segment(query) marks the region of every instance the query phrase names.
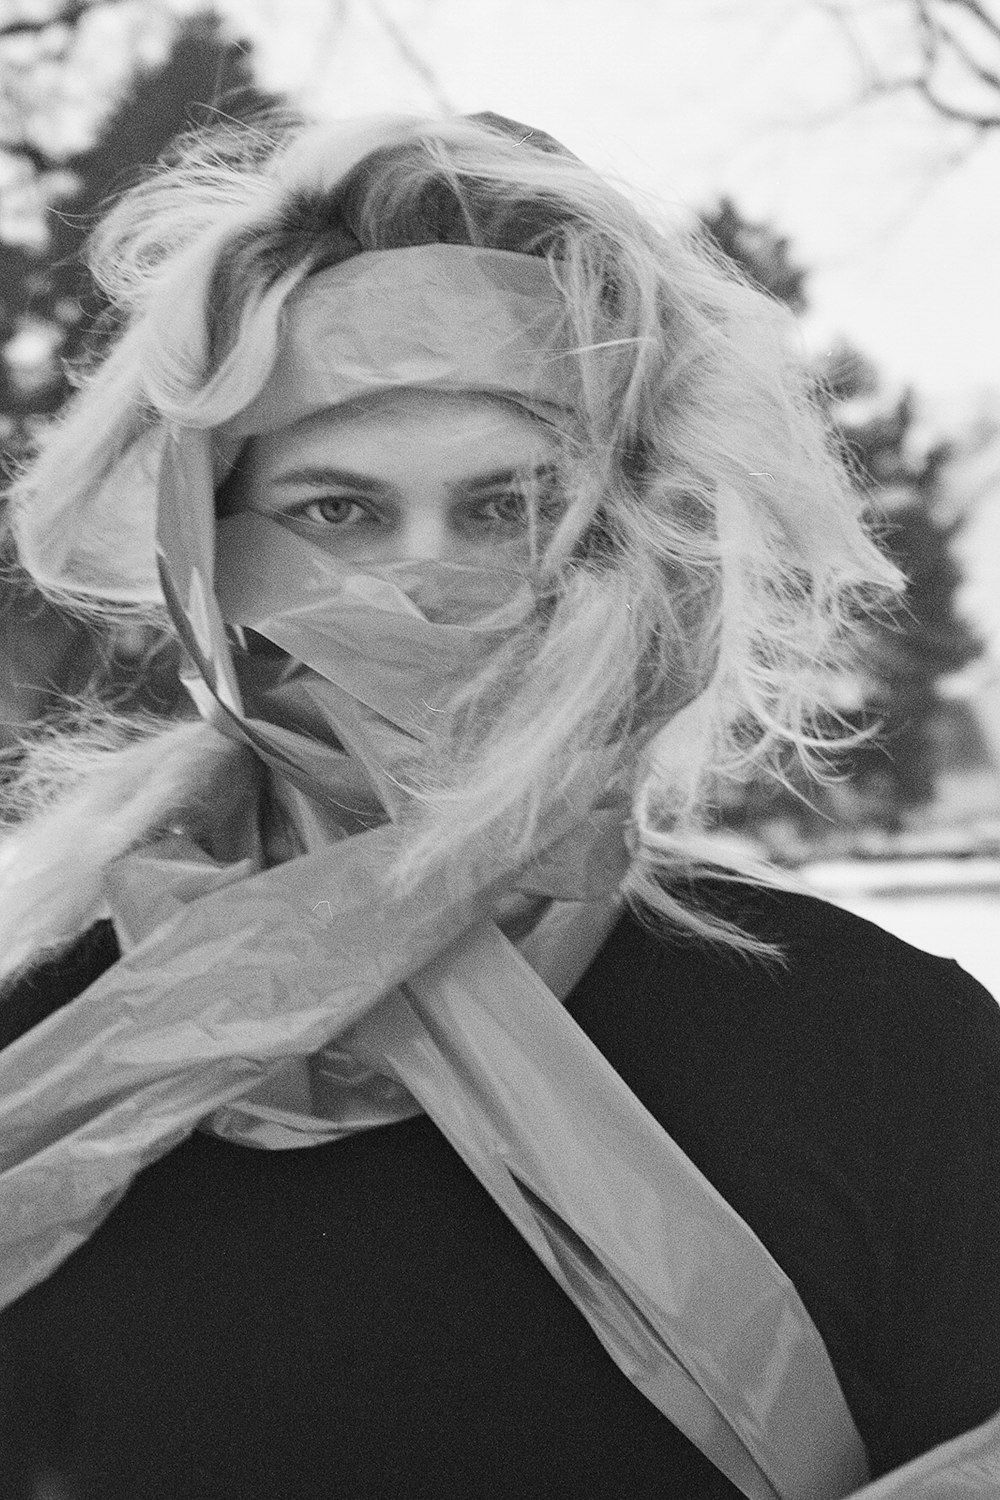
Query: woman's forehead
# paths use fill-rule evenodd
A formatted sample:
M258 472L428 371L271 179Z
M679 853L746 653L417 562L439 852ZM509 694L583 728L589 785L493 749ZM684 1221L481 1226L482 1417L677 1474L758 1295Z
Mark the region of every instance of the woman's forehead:
M553 452L558 439L553 427L512 402L481 393L453 393L419 389L402 389L381 393L330 408L251 442L248 459L268 469L305 456L350 455L384 462L412 460L416 456L445 465L509 457L511 463L522 463Z

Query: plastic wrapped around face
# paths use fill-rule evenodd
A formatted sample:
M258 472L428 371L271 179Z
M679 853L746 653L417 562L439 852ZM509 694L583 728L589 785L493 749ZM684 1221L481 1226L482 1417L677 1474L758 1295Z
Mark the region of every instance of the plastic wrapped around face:
M359 1061L405 1090L396 1107L415 1096L453 1140L585 1315L626 1374L726 1471L762 1500L781 1495L837 1496L864 1476L864 1456L819 1336L791 1286L746 1226L721 1203L662 1129L652 1121L650 1180L637 1178L631 1151L651 1123L630 1091L606 1069L584 1087L578 1029L563 1015L560 1048L544 1042L524 972L511 965L509 945L483 948L470 920L491 890L528 888L569 903L611 895L626 870L620 746L579 761L572 797L544 811L530 868L513 872L498 848L484 867L450 871L443 886L427 885L389 908L377 877L395 846L393 775L419 740L422 713L528 618L536 602L523 584L473 576L446 567L381 578L345 566L275 522L247 514L220 521L217 567L208 542L210 503L194 518L189 512L205 489L211 458L187 443L167 453L161 486L160 544L165 593L193 662L188 684L220 726L251 743L260 756L313 800L335 793L346 767L363 765L391 820L326 848L324 858L345 874L327 891L309 854L280 867L331 916L337 948L328 954L326 988L339 997L321 1032L298 1032L293 1050L325 1055L333 1069L336 1125L361 1118L371 1079L354 1073ZM212 1127L240 1139L296 1140L294 1123L268 1088L296 1080L272 1075L218 1094ZM397 1050L413 1027L402 996L419 994L418 975L435 954L444 955L432 991L443 998L452 979L469 1004L451 1008L456 1033ZM650 1234L650 1213L668 1212L673 1191L653 1182L672 1160L690 1189L669 1238L686 1269L671 1279ZM577 947L556 906L539 928L534 960L556 980L574 980ZM226 624L271 640L294 662L250 679L230 653ZM546 1108L530 1129L495 1093L516 1013L518 1038L505 1073L516 1090L535 1087ZM590 1110L599 1122L620 1118L620 1154L612 1162L597 1135L579 1133ZM297 1010L310 991L299 982L310 968L264 949L264 973L295 973ZM756 1312L740 1311L733 1326L683 1314L737 1306L748 1296ZM315 1102L324 1066L317 1061L297 1084ZM239 906L224 917L227 932L240 933ZM424 1065L432 1053L448 1062L428 1078ZM747 1386L748 1348L761 1365ZM287 1016L280 1055L288 1068ZM542 1078L531 1070L548 1046ZM594 923L582 907L575 920Z
M244 515L220 526L217 569L210 437L188 430L162 447L157 545L165 598L189 657L186 679L200 710L315 805L374 790L382 819L338 839L302 821L303 853L267 869L248 807L243 856L224 866L181 837L123 856L107 870L106 893L125 955L83 994L0 1055L0 1297L8 1301L49 1273L100 1224L138 1172L199 1126L270 1148L328 1139L422 1107L435 1119L566 1291L628 1378L756 1500L831 1500L864 1476L864 1455L822 1342L788 1279L558 1005L586 968L617 915L616 895L628 864L621 746L578 758L559 797L542 803L532 855L518 865L503 848L471 850L447 869L430 869L409 893L389 894L384 876L401 849L393 778L420 741L423 714L526 620L536 601L508 580L411 570L390 578L340 566L275 523ZM514 889L532 890L554 902L517 953L490 919L497 895ZM275 670L241 668L228 632L253 631L289 655Z
M362 569L344 563L277 520L248 512L218 522L215 594L223 620L275 645L283 654L255 651L231 653L244 716L258 746L276 748L275 726L287 754L290 729L308 735L314 756L320 745L340 746L367 772L386 809L394 809L407 757L418 752L436 705L475 674L489 655L532 621L535 598L525 576L514 571L435 562L402 562Z
M360 807L377 796L386 815L399 807L399 771L420 744L420 729L436 702L475 673L486 658L532 619L537 604L527 578L515 571L442 562L404 562L364 569L345 563L278 520L250 512L213 520L210 495L211 461L206 435L191 433L164 450L160 475L159 555L165 598L190 659L183 678L200 711L225 733L249 743L263 760L319 802L336 801L338 788ZM230 627L253 632L278 647L284 656L234 649Z

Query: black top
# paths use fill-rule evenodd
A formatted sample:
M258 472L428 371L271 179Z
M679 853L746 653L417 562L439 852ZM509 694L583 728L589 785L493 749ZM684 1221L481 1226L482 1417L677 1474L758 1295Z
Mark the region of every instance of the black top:
M737 1491L621 1375L572 1304L431 1123L424 1116L321 1147L274 1152L241 1147L198 1133L142 1174L106 1224L49 1279L0 1315L0 1491L16 1500L375 1500L586 1497L590 1500L729 1500ZM762 1239L795 1283L824 1339L877 1474L986 1419L1000 1404L1000 1008L956 963L923 955L862 920L813 898L745 890L722 898L748 927L788 945L785 970L686 940L656 938L626 914L567 1003L574 1016L656 1117ZM23 980L6 1003L4 1042L74 996L118 956L112 927L100 923L62 960Z

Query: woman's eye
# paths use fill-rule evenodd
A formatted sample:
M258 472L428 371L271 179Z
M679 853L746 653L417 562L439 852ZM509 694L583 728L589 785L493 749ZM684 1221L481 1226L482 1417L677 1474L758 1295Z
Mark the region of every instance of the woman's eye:
M290 510L288 514L295 518L338 528L343 527L367 514L365 508L352 498L333 496L306 502Z
M488 499L479 507L479 511L488 521L506 524L523 524L527 523L528 507L524 495L519 492L511 492Z
M527 529L531 506L528 494L520 490L503 493L484 502L480 510L490 524ZM535 497L537 522L542 525L553 522L562 510L556 494L541 493Z

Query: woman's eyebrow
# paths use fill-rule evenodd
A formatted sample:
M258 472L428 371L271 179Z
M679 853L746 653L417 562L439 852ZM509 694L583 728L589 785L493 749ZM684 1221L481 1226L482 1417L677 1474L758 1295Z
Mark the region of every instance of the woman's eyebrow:
M299 485L322 486L339 485L378 498L395 495L398 491L394 485L359 472L344 468L313 464L300 466L279 472L271 482L276 486L290 486Z
M374 498L392 498L400 493L395 485L360 472L335 466L311 464L299 466L279 472L271 482L277 487L304 485L317 487L335 485L347 488ZM558 466L550 461L531 467L520 465L507 465L486 471L478 472L451 483L448 487L451 492L473 493L513 482L544 481L555 476Z
M496 469L475 474L454 483L449 488L466 492L488 489L515 481L521 483L528 481L543 481L555 476L559 466L551 460L531 467L524 465L504 466Z

